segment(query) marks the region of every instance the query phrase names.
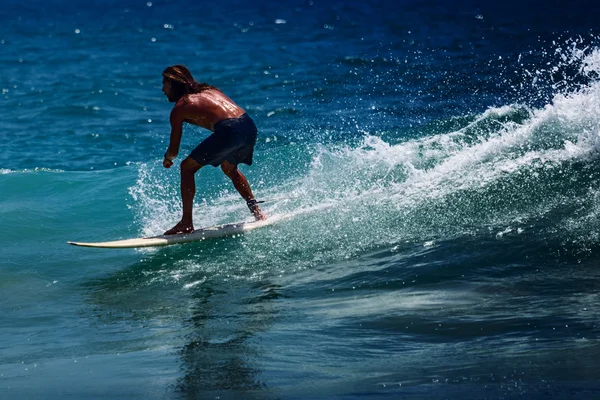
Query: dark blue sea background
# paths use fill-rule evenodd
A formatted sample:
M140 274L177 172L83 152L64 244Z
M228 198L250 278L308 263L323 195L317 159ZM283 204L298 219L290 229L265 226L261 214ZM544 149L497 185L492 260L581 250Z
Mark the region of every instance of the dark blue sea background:
M600 4L596 1L351 1L329 0L267 1L2 0L0 19L0 399L600 399ZM161 92L162 70L175 63L187 65L197 80L218 86L253 117L260 130L253 166L241 166L268 215L282 218L270 226L236 236L153 249L108 250L72 247L66 241L102 241L160 234L180 219L179 170L162 168L162 157L168 145L170 104ZM246 206L219 168L205 167L196 176L195 226L202 227L250 219ZM185 126L181 152L184 157L209 133L197 127Z

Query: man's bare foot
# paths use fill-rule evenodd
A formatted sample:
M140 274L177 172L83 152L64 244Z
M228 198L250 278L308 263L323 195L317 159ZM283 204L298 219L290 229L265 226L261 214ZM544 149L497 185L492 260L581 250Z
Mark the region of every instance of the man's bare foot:
M169 235L186 233L190 233L194 231L194 229L193 224L189 223L185 223L181 221L178 223L172 228L168 230L163 234L165 235Z
M252 211L251 211L256 220L265 220L267 219L267 215L260 210L260 208L256 207L256 209Z
M258 202L254 199L250 199L252 200L247 201L247 205L250 211L257 221L260 220L266 220L267 218L266 214L264 214L258 205Z

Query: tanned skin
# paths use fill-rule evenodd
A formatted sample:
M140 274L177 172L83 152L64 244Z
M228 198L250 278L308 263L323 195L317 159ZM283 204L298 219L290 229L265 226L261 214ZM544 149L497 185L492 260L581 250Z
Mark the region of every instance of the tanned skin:
M170 143L163 162L164 168L169 168L174 164L172 160L177 157L181 141L184 122L199 126L214 132L214 125L225 119L241 117L246 112L219 90L211 89L205 90L199 93L184 95L180 98L175 99L169 78L163 78L162 92L166 95L169 101L175 103L170 115L171 132L170 137ZM163 234L167 235L182 233L189 233L194 230L193 221L193 200L196 192L195 173L204 166L187 156L180 164L181 180L181 193L183 208L182 220ZM250 186L246 178L233 163L225 161L220 166L225 175L230 178L235 188L246 201L254 199ZM266 219L266 215L256 205L252 213L257 220Z

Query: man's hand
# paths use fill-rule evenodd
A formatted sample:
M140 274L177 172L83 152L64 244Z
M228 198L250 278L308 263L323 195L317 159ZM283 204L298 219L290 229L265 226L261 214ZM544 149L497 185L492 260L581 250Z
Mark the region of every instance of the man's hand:
M165 168L169 168L174 164L172 160L165 158L163 160L163 165Z
M173 155L169 154L169 150L168 149L166 153L165 151L163 162L163 166L166 168L170 168L173 164L173 159L177 158L176 157L176 155Z

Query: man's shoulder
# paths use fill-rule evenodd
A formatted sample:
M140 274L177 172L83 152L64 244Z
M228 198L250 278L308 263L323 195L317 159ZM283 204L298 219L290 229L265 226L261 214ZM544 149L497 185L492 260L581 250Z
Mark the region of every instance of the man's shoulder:
M173 110L181 110L188 109L201 108L206 106L206 99L199 93L195 93L193 94L187 94L181 97L175 104Z
M193 113L197 106L195 106L183 97L176 102L171 111L170 116L172 120L179 120L183 121L189 114Z

